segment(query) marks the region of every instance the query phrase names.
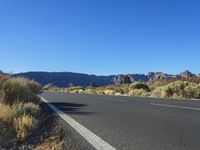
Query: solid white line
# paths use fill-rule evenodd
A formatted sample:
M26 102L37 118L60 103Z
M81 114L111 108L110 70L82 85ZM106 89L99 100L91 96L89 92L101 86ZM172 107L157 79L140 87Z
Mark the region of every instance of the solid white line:
M187 107L174 105L162 104L155 103L151 103L149 104L159 106L166 107L179 108L184 109L195 110L199 110L200 112L200 108L192 107Z
M62 118L72 127L82 136L91 144L98 150L117 150L99 137L90 131L82 125L80 124L69 116L50 103L42 97L40 96L41 99L48 104L51 109Z

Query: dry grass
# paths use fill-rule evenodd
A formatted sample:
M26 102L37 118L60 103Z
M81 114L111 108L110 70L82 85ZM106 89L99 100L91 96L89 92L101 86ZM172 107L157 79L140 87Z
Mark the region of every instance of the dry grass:
M13 108L14 117L19 117L24 115L28 115L34 117L38 117L40 114L41 113L40 106L35 104L31 102L30 103L26 103L22 104L14 105Z
M17 103L23 103L32 101L33 102L37 102L36 94L38 94L41 90L41 88L39 84L33 81L30 81L25 78L18 77L16 78L11 78L7 80L3 83L2 87L1 87L5 94L5 97L3 101L5 104L9 104L11 105Z
M44 140L41 144L37 146L34 150L61 150L62 148L63 141L57 136L52 136L54 137L50 137Z
M42 88L40 84L37 82L33 80L29 81L27 81L28 86L32 93L37 94L42 92Z
M13 112L11 107L6 105L0 104L0 120L6 121L10 121L11 120L13 116Z
M24 115L17 118L14 118L14 123L15 129L19 138L23 140L27 138L31 133L31 132L37 128L38 122L34 117L28 115Z

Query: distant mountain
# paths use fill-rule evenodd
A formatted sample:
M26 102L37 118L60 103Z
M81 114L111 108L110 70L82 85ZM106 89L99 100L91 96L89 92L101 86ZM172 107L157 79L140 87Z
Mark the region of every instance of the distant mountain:
M46 85L50 83L55 85L56 86L61 87L65 87L69 86L70 83L76 85L84 86L84 87L88 86L92 83L94 83L99 86L112 84L119 83L124 83L125 81L130 82L138 81L145 82L152 80L161 79L178 78L182 78L196 76L190 72L186 70L178 75L173 75L160 72L151 72L146 75L144 74L136 74L120 75L100 76L85 74L80 73L64 72L30 72L15 74L12 75L14 76L18 76L25 77L31 79L32 79L38 82L42 85ZM131 79L127 79L127 77L129 78Z
M14 74L14 76L18 76L25 77L31 79L32 79L38 82L42 85L45 85L51 83L59 87L66 87L71 83L75 85L85 86L89 86L92 82L95 82L98 86L107 85L113 83L114 77L116 76L98 76L85 74L68 72L26 72L28 73L24 73Z

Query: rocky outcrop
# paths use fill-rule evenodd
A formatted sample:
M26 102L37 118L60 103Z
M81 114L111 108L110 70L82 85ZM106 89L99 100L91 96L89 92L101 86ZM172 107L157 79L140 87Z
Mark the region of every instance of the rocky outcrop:
M175 76L161 72L149 72L148 74L149 80L153 80L164 79L168 79L174 77L175 77Z
M134 82L134 80L132 76L130 75L117 75L114 79L114 83L117 84L121 84L130 83Z
M191 72L187 70L183 72L181 72L178 76L178 77L183 78L194 77L196 75L192 73Z
M38 82L43 86L49 84L47 83L51 83L56 86L61 87L65 87L72 83L75 85L79 85L85 87L90 86L92 82L94 82L99 86L107 85L115 83L117 84L124 83L130 83L135 81L146 82L150 81L151 80L163 79L178 78L185 78L195 76L197 76L188 71L184 71L178 75L172 75L161 72L151 72L146 75L147 74L134 74L122 75L98 76L85 74L66 72L30 72L17 74L13 74L12 76L17 77L19 76L28 78L32 80L34 80Z
M47 90L51 88L56 87L52 84L50 83L48 84L44 86L43 85L43 89Z

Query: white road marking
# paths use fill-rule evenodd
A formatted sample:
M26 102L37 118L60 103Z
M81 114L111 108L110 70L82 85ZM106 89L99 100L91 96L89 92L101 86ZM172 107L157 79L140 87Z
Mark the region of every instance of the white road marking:
M200 112L200 108L194 107L187 107L174 105L163 104L153 103L149 103L152 105L160 106L165 107L178 108L184 109L195 110L199 110Z
M91 144L98 150L115 150L117 149L113 147L96 135L82 125L80 124L69 116L50 103L42 97L40 96L41 99L48 104L51 109L62 118L71 126L82 136Z
M123 102L127 102L129 101L115 99L111 98L100 98L98 99L111 101Z

